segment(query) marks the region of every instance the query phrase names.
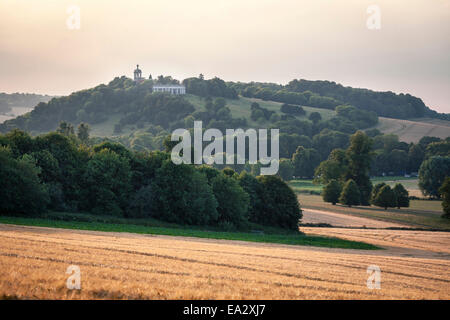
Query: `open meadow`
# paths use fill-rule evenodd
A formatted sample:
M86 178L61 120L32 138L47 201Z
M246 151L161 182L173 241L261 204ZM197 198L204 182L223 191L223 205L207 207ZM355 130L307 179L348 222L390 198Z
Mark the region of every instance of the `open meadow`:
M18 299L450 299L450 263L448 251L450 240L448 233L419 232L421 246L408 234L401 236L405 231L389 231L390 236L400 235L401 243L397 248L393 248L399 241L391 241L386 250L359 250L316 248L312 247L179 237L142 235L126 233L114 233L5 225L0 225L0 297ZM81 290L70 290L66 288L67 268L71 265L79 266L81 273ZM381 289L368 289L367 284L367 269L371 264L381 268ZM328 233L329 228L307 228L308 233ZM348 237L359 237L346 228L338 235L343 236L348 231ZM372 242L373 237L358 236ZM435 243L439 243L438 249L430 249ZM385 244L380 239L375 237L376 243Z

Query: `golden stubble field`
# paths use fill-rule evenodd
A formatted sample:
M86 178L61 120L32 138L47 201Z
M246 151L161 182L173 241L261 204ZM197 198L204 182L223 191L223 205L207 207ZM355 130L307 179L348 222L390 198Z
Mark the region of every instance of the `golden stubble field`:
M440 256L434 251L414 249L417 244L407 245L394 249L372 251L333 249L231 241L84 231L4 225L0 225L0 298L39 299L450 299L450 262L448 254ZM75 264L81 268L81 290L66 289L67 267ZM366 283L368 277L367 268L370 264L381 267L381 289L368 289ZM440 242L448 253L449 236L429 232L420 236L420 242ZM308 233L321 232L327 229L309 228ZM393 237L404 231L390 231Z

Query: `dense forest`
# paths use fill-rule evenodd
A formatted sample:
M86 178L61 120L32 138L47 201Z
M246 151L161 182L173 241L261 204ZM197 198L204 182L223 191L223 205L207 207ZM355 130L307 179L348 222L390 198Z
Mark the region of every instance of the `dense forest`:
M425 137L417 144L400 142L396 135L385 135L375 129L369 129L378 123L378 114L384 110L369 103L370 98L381 102L391 110L403 110L413 116L428 110L419 99L410 96L379 93L368 90L345 88L330 82L295 80L284 86L267 83L227 83L218 78L206 80L201 76L183 80L188 93L201 97L201 105L194 105L184 96L152 92L153 84L179 84L179 81L169 76L159 76L138 84L126 77L116 78L106 85L102 84L94 88L73 93L66 97L54 98L46 103L39 103L32 112L0 124L0 132L6 133L15 128L36 134L54 131L63 122L75 124L86 123L92 125L104 123L114 113L119 117L114 126L114 135L106 138L92 138L95 144L103 141L118 142L134 151L164 150L167 138L174 129L181 128L192 129L194 121L202 121L204 129L217 128L223 132L228 128L248 128L254 126L280 129L280 152L281 162L280 173L286 180L288 176L314 178L316 169L322 161L327 160L333 150L348 148L351 135L358 130L366 130L367 135L373 139L373 154L370 175L418 173L421 162L433 151L431 143L440 144L441 149L448 145L448 141L442 141L438 138ZM239 99L239 95L282 102L278 113L264 108L258 102L249 103L250 117L233 117L227 102ZM323 119L320 113L314 112L307 117L302 105L331 109L336 112L331 118ZM238 172L255 170L250 166L236 165L232 168ZM367 102L364 107L359 107L359 101L355 98L358 94L362 100ZM405 108L395 108L391 105L404 102Z
M20 107L31 108L35 106L41 102L48 102L52 97L47 95L43 95L24 93L14 93L10 94L4 93L0 93L0 114L5 114L11 111L12 107Z
M109 215L130 218L151 218L186 225L215 226L223 230L249 229L254 224L297 230L302 215L296 196L286 183L277 176L255 177L245 172L237 173L228 167L220 170L211 167L181 164L175 165L167 152L132 152L120 144L107 142L91 146L88 136L88 126L80 124L76 133L71 125L62 122L57 132L53 132L33 138L23 131L15 130L0 136L0 180L5 187L0 188L0 214L13 214L36 215L49 210L77 212L90 212L97 215Z
M286 85L281 85L270 83L260 83L256 82L246 83L241 83L229 82L228 85L242 95L246 97L252 97L286 103L305 105L318 108L333 109L338 105L347 104L352 105L360 109L374 112L379 116L401 119L406 119L423 117L440 118L438 119L450 120L450 114L441 114L427 107L420 98L415 97L409 94L396 94L392 92L378 92L367 89L362 89L343 86L334 82L326 81L310 81L302 79L300 80L293 80Z

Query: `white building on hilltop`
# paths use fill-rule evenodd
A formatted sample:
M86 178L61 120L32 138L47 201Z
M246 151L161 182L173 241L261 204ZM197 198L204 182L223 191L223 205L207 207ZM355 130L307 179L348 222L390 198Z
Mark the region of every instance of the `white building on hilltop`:
M180 95L186 94L186 90L185 86L181 85L167 84L161 85L163 84L156 84L154 85L153 86L153 92L166 92L171 94Z

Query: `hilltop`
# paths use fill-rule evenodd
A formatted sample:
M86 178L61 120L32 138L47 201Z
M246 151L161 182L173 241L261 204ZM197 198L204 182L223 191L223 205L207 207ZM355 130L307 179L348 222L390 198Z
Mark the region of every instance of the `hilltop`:
M218 78L206 80L201 77L185 79L182 83L186 86L188 95L171 95L159 93L152 93L152 87L155 83L166 84L179 84L179 80L161 76L154 80L147 80L137 83L123 75L106 84L102 84L90 89L75 92L68 96L56 98L34 95L34 99L43 99L31 112L0 124L0 132L4 133L16 127L36 135L55 130L62 120L76 125L82 122L87 123L91 126L91 136L116 139L128 146L140 149L162 149L164 139L174 128L189 127L194 120L201 120L205 123L218 128L249 127L268 127L276 125L281 128L283 133L311 138L325 128L348 135L359 129L377 129L383 133L393 133L399 136L400 141L417 142L424 136L436 136L442 138L450 137L450 121L442 120L448 118L448 114L439 114L425 106L421 99L405 94L396 95L390 92L376 92L365 89L355 89L327 81L294 80L285 86L271 83L247 83L225 82ZM284 104L295 108L298 112L288 113L280 111ZM313 113L320 118L316 124L310 118ZM292 147L284 156L290 156L296 149ZM296 138L296 142L305 145L305 139ZM345 148L346 142L333 146ZM406 114L414 118L406 121ZM390 116L404 119L387 118L386 113ZM221 98L217 105L213 101ZM419 117L427 114L428 118ZM306 141L307 146L313 143ZM346 108L338 107L345 104ZM399 107L393 108L396 103Z

